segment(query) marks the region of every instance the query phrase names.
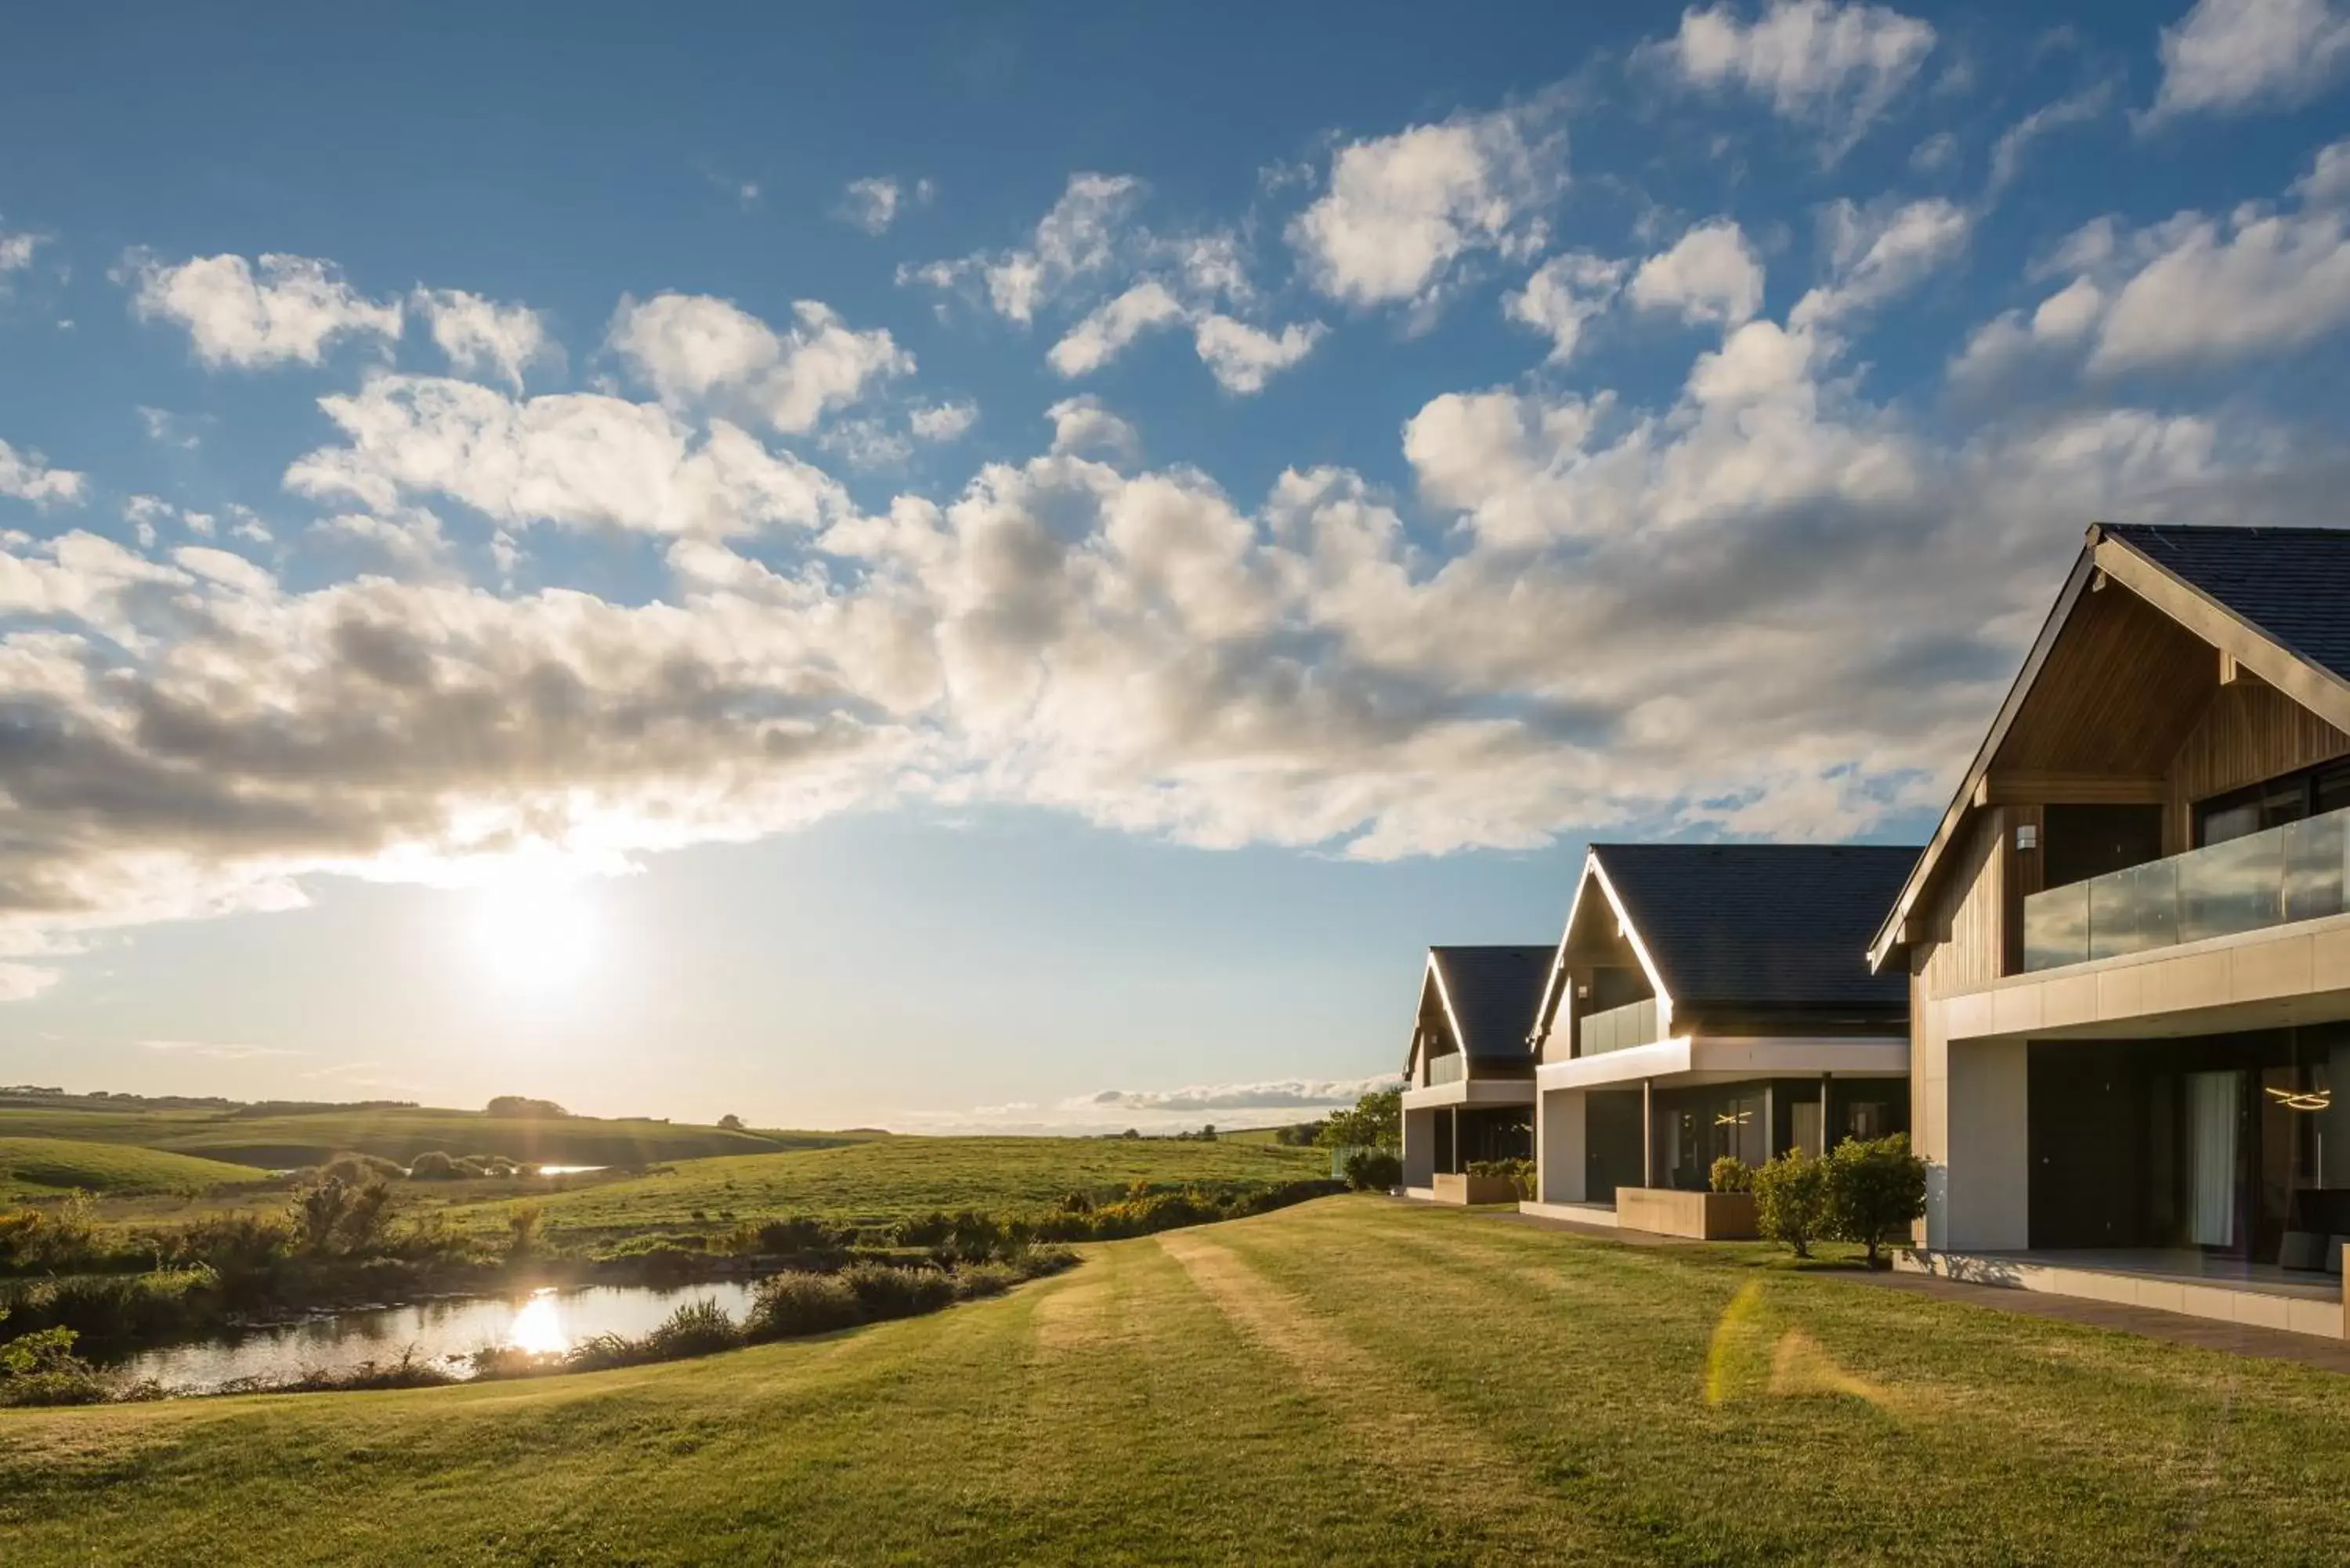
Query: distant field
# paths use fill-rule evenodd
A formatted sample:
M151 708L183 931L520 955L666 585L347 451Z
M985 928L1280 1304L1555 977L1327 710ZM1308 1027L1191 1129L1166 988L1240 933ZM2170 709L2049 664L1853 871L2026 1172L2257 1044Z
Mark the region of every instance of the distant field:
M647 1120L575 1117L554 1119L492 1118L481 1113L431 1108L344 1110L257 1116L212 1111L32 1109L0 1106L0 1137L65 1138L140 1146L267 1168L285 1168L322 1162L340 1151L354 1150L405 1162L433 1148L455 1154L496 1154L518 1160L575 1165L639 1165L671 1160L837 1146L879 1134L779 1131L736 1132L712 1127Z
M995 1300L832 1336L625 1371L415 1392L259 1397L0 1414L0 1552L12 1568L72 1563L1010 1563L1884 1564L2343 1563L2350 1552L2350 1377L1755 1264L1755 1249L1642 1248L1360 1196L1097 1248L1078 1270Z
M66 1139L0 1137L0 1199L54 1195L64 1189L78 1189L96 1194L122 1195L206 1190L228 1184L265 1180L268 1172L262 1168L134 1147Z
M962 1207L1002 1210L1048 1208L1072 1190L1126 1186L1133 1182L1284 1181L1326 1175L1326 1156L1318 1151L1217 1142L1027 1137L896 1137L825 1149L681 1162L671 1173L608 1181L540 1199L544 1224L551 1231L611 1231L692 1225L698 1210L703 1220L798 1214L873 1219ZM505 1203L457 1204L448 1210L452 1223L503 1226Z

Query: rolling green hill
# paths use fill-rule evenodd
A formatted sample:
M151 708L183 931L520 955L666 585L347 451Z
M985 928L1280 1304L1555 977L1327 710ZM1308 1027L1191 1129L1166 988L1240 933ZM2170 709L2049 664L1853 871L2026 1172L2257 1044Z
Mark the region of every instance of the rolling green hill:
M72 1188L104 1195L203 1191L228 1184L265 1180L265 1169L130 1146L68 1139L0 1137L0 1198L51 1196Z
M47 1109L13 1105L0 1107L0 1137L67 1138L133 1145L273 1168L320 1163L340 1151L354 1150L405 1162L429 1148L457 1154L497 1154L520 1161L578 1165L632 1166L671 1160L831 1147L878 1136L870 1133L754 1132L643 1119L493 1117L478 1112L428 1108L337 1108L296 1112Z
M1642 1247L1363 1196L1093 1249L1079 1269L992 1301L824 1337L622 1371L407 1392L262 1397L0 1413L0 1542L10 1568L73 1563L1015 1563L1914 1564L2337 1563L2349 1560L2350 1460L2350 1378L2311 1366L2171 1344L1811 1272L1757 1267L1754 1249Z

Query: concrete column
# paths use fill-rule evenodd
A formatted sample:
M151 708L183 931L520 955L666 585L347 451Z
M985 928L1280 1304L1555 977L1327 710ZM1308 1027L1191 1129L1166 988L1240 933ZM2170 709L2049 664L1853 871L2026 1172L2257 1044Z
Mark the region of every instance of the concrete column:
M1929 1166L1928 1246L1962 1251L2025 1249L2029 1245L2028 1091L2028 1046L2022 1040L1967 1041L1949 1045L1939 1167Z
M1547 1203L1581 1202L1586 1199L1586 1094L1578 1090L1556 1090L1540 1094L1535 1116L1537 1174L1537 1191L1540 1200Z
M1652 1079L1643 1079L1641 1090L1642 1139L1643 1170L1641 1184L1645 1189L1657 1186L1654 1158L1655 1127L1653 1107Z
M1821 1075L1820 1090L1819 1146L1816 1154L1824 1159L1833 1146L1829 1117L1830 1114L1832 1074L1825 1072Z
M1431 1109L1406 1109L1402 1116L1402 1159L1404 1185L1409 1188L1425 1189L1432 1185L1436 1112Z

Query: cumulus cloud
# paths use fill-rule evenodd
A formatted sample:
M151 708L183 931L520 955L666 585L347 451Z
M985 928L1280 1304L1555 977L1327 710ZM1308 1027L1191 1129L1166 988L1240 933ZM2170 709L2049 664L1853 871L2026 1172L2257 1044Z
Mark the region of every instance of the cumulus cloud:
M1326 331L1320 322L1284 325L1276 334L1224 315L1210 312L1198 316L1193 324L1195 349L1223 390L1239 395L1255 394L1279 371L1294 366L1309 355Z
M1411 127L1393 135L1356 140L1340 148L1332 160L1326 190L1291 223L1287 235L1314 286L1333 299L1358 306L1432 302L1465 259L1482 251L1523 260L1538 251L1546 238L1545 214L1568 180L1564 140L1534 111L1506 110Z
M446 496L503 524L545 524L726 537L778 524L813 528L847 507L838 483L798 458L769 451L743 429L715 419L700 433L668 410L598 394L549 395L517 400L479 384L447 379L388 375L371 378L359 392L321 399L320 407L343 433L343 444L320 448L295 461L284 476L287 490L322 501L353 501L383 513L418 496Z
M1061 400L1047 410L1046 416L1054 430L1050 451L1056 455L1091 456L1114 461L1133 461L1139 457L1140 441L1136 429L1089 394Z
M926 441L949 442L959 440L972 429L979 418L980 410L976 401L962 399L914 409L908 416L910 431L916 439Z
M2288 108L2307 100L2336 80L2350 65L2350 10L2335 0L2199 0L2185 17L2160 34L2163 75L2155 103L2141 122L2148 125L2195 113L2234 114Z
M888 329L853 330L822 303L804 300L794 305L794 325L782 333L728 301L703 296L663 294L641 302L624 298L611 323L607 344L664 403L681 408L714 402L748 410L785 433L806 433L831 410L855 403L878 383L915 369L913 356L899 348Z
M38 452L19 450L5 440L0 440L0 495L44 505L55 504L78 504L84 499L87 486L86 476L80 472L51 467Z
M2025 155L2033 142L2063 128L2093 120L2105 113L2112 99L2112 83L2101 81L2082 91L2049 103L2025 115L2000 136L1993 147L1988 186L1989 193L1995 194L2003 190L2020 174Z
M10 275L30 269L37 248L47 242L47 236L30 232L0 229L0 298L6 297L11 289Z
M1880 5L1836 4L1834 0L1774 0L1750 22L1730 3L1686 10L1675 37L1643 50L1687 85L1707 90L1735 88L1766 101L1781 117L1818 127L1826 137L1826 153L1831 161L1851 148L1891 104L1933 49L1937 36L1930 24Z
M469 376L491 374L521 391L525 369L536 362L560 359L560 353L541 314L525 306L503 304L459 290L418 288L411 296L411 306L426 321L433 339L457 374Z
M928 205L934 194L933 182L925 177L907 185L893 176L874 176L854 180L846 186L838 214L844 221L875 237L886 233L905 208L910 205Z
M1878 203L1865 208L1845 199L1830 203L1821 213L1823 245L1828 259L1829 280L1807 293L1790 314L1790 325L1798 328L1846 319L1909 290L1958 256L1965 247L1973 223L1970 213L1946 200L1934 198L1905 203Z
M1047 361L1059 375L1071 379L1093 372L1110 361L1141 334L1182 320L1185 309L1163 284L1146 279L1101 305L1076 325L1047 354Z
M1071 176L1060 199L1036 225L1028 244L1002 252L985 252L901 270L899 279L953 292L975 285L987 306L1003 317L1024 326L1032 323L1040 308L1056 300L1074 285L1108 272L1127 253L1130 217L1142 194L1142 182L1133 177L1079 172Z
M1555 365L1568 362L1579 344L1584 326L1608 309L1619 289L1627 263L1576 251L1550 258L1530 276L1523 289L1506 296L1503 304L1506 317L1547 336L1553 344L1547 360Z
M1322 1109L1352 1106L1366 1094L1396 1087L1398 1081L1392 1075L1367 1078L1338 1080L1286 1079L1235 1084L1201 1085L1165 1090L1107 1089L1064 1103L1070 1107L1114 1107L1118 1109L1184 1113L1239 1109Z
M1708 323L1733 327L1752 317L1762 304L1764 271L1737 223L1723 218L1691 228L1670 249L1646 258L1633 276L1627 294L1634 304L1645 309L1674 309L1690 325Z
M331 342L355 337L394 341L401 332L402 314L399 300L374 301L356 292L329 261L282 254L263 254L255 264L238 254L221 254L170 265L145 252L132 252L118 274L132 290L132 310L140 318L169 320L187 329L199 358L209 365L252 369L293 362L318 365Z

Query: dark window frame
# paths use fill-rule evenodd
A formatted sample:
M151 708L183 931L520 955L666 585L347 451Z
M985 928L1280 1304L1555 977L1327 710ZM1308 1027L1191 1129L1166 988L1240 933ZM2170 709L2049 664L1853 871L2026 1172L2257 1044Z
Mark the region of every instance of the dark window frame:
M2263 818L2244 836L2318 815L2321 785L2331 786L2327 793L2350 797L2350 758L2339 758L2273 777L2193 803L2193 846L2204 847L2216 841L2209 837L2209 825L2214 816L2246 805L2260 805L2283 797L2287 791L2297 792L2298 803L2293 814Z

